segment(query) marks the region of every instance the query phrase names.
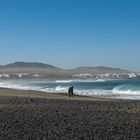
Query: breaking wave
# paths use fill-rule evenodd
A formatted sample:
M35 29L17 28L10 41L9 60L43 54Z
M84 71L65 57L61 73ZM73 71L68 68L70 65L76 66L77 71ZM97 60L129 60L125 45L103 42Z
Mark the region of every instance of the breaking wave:
M101 79L94 80L86 79L73 79L71 80L57 80L54 82L59 83L70 83L83 82L105 82L107 80Z
M112 91L113 94L119 94L132 95L140 95L140 87L138 86L125 85L122 85L115 87Z
M71 80L57 80L54 82L59 83L71 83L73 81Z
M36 81L17 81L11 80L13 81L1 81L0 83L0 87L2 88L6 88L22 90L30 90L46 92L53 93L67 93L68 91L69 86L71 86L71 83L77 81L77 83L73 83L72 85L74 85L74 94L78 95L89 96L100 96L112 98L127 99L136 99L140 100L140 88L139 83L137 84L131 83L133 84L118 84L116 85L114 81L110 81L109 83L101 80L102 81L98 81L97 83L98 87L92 85L96 85L95 80L85 80L87 81L79 80L80 81L76 80L75 81L69 80L59 80L51 82L47 81L48 82L42 81L44 82ZM111 84L114 85L110 88L105 88L107 87L111 85ZM103 85L105 85L104 89L103 86ZM91 84L91 81L92 82L94 83ZM86 85L87 87L84 86ZM88 83L89 81L90 83ZM101 85L99 84L101 83ZM86 83L83 83L84 82ZM88 87L90 88L87 88Z
M26 83L27 84L23 83L18 82L18 83L15 81L10 81L12 82L8 81L10 82L0 82L0 87L3 88L13 89L22 90L30 90L37 91L48 92L52 93L63 92L67 92L69 87L55 86L57 87L48 87L36 86L33 84L29 84L29 85Z
M39 87L32 86L28 85L20 84L22 83L8 82L0 82L0 87L3 88L13 89L24 90L39 90Z

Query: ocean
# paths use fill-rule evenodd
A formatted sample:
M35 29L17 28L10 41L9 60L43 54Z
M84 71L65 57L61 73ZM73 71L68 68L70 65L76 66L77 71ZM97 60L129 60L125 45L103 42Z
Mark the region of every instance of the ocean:
M52 80L48 81L44 80L45 81L29 80L17 80L1 81L0 83L0 87L5 88L15 89L26 90L30 90L46 92L52 93L58 93L62 92L67 94L68 89L70 86L74 86L74 94L78 95L89 96L93 97L94 96L109 98L118 99L127 99L140 100L140 80L105 80L101 79L95 80L85 80L75 79L71 79L69 80Z

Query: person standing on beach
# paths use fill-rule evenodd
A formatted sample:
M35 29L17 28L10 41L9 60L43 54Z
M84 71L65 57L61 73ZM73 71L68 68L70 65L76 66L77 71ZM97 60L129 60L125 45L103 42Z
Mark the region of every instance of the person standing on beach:
M70 98L71 96L71 87L69 87L68 92Z
M73 91L73 86L72 86L70 88L69 86L68 92L70 98L73 94L74 96Z
M71 90L71 95L74 95L73 90L74 87L72 85Z

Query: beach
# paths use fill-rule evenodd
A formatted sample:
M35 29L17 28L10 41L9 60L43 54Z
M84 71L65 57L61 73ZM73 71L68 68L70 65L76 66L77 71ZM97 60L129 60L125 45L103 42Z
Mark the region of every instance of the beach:
M50 94L41 92L33 91L27 91L7 89L1 88L0 91L0 139L5 140L53 140L57 139L61 140L81 140L81 139L85 140L100 139L98 140L107 139L140 139L140 101L122 100L116 100L100 98L92 97L94 98L88 97L76 96L69 98L67 94Z

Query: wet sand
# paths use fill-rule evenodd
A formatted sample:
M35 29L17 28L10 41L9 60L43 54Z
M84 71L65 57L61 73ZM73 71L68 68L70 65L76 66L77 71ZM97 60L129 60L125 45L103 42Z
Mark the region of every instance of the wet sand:
M138 101L115 100L100 98L92 97L84 97L76 96L69 98L67 94L50 94L32 91L23 91L7 89L0 89L0 139L3 140L66 140L103 140L117 140L121 139L132 140L140 139L140 102Z

